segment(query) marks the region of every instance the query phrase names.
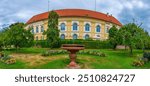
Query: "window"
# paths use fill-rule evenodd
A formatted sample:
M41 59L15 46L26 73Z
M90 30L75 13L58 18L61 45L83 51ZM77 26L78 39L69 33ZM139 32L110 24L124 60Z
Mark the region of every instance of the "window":
M100 25L97 25L96 28L96 32L100 32L101 30L101 29Z
M38 40L38 36L36 36L36 40Z
M109 33L109 26L106 26L105 32L108 33Z
M65 35L63 34L61 34L61 39L65 39Z
M73 39L77 39L78 38L77 34L74 34L73 37Z
M73 31L79 30L78 29L78 24L77 23L73 23Z
M44 32L44 26L41 26L41 32Z
M39 33L39 29L37 25L36 28L36 33Z
M87 33L85 36L85 39L89 39L89 35Z
M34 34L34 29L35 28L31 27L30 26L32 34Z
M59 26L61 26L61 31L65 31L65 27L66 27L65 23L63 23Z
M85 26L85 31L90 31L90 25L87 23Z
M34 34L34 30L33 26L29 26L29 29L31 29L31 33Z

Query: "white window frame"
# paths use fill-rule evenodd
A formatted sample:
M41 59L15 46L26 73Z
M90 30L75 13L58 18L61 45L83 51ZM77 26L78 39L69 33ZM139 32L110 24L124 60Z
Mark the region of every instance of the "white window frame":
M96 23L95 26L95 32L97 33L101 33L102 29L102 25L100 23ZM97 32L97 28L98 24L100 27L100 32Z
M35 27L35 32L37 33L40 33L40 26L38 25L36 26ZM38 32L37 31L37 26L38 28Z
M45 31L42 32L42 26L43 26L43 31L44 29L44 25L41 25L40 26L40 32L42 33Z
M85 39L85 35L89 34L87 35L89 35L89 38L91 38L91 34L90 33L84 33L83 35L83 39Z
M91 22L84 22L84 32L91 32ZM85 27L86 24L89 24L90 26L89 30L90 29L89 31L85 31L86 28Z
M72 22L71 26L72 24L71 29L73 31L79 31L79 21L72 21ZM73 24L76 23L77 23L77 30L73 30Z
M110 26L109 24L105 24L105 31L106 34L110 34L106 31L107 29L106 28L109 27L108 30L110 30Z
M67 35L65 34L67 33L61 33L60 36L61 39L61 35L64 34L65 36L65 40Z
M61 21L63 22L59 22L59 28L60 32L64 32L67 31L67 22L65 21ZM65 30L61 30L61 24L64 23L65 25Z

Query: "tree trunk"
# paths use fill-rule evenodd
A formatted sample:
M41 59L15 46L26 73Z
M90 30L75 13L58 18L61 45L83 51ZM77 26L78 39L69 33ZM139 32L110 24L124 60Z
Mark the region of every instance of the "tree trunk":
M131 46L130 47L130 55L133 55L133 50Z

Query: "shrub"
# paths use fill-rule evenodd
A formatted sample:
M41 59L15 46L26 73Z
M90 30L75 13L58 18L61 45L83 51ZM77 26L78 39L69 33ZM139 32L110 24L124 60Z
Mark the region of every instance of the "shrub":
M49 50L51 51L46 51L41 54L41 55L46 57L47 56L57 55L62 54L67 54L69 53L65 50ZM81 51L76 54L83 54L97 56L101 57L105 57L107 56L103 53L96 51Z
M12 64L16 63L16 59L15 59L12 57L6 54L2 53L0 53L1 57L0 55L0 61L6 64Z
M39 41L34 41L34 46L38 47L47 48L48 48L48 45L46 41L44 40L37 40Z
M61 44L80 44L85 45L85 48L88 49L111 49L112 47L109 42L110 41L106 41L94 40L83 40L80 39L76 40L61 40Z
M80 54L84 54L96 56L102 57L106 57L106 55L105 54L98 51L81 51L77 53Z
M150 62L150 52L144 52L143 57L148 59Z
M0 58L4 57L4 55L1 51L0 54Z
M67 54L67 51L65 50L49 50L51 51L46 51L42 53L42 56L49 56L61 54Z
M140 60L135 60L132 64L132 66L140 67L144 65L144 61Z

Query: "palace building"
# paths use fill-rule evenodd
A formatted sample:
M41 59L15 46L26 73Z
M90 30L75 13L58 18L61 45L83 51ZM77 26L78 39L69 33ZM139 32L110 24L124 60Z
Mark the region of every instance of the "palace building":
M91 38L95 40L104 40L108 39L108 32L110 28L114 25L119 29L122 25L116 18L111 15L98 12L89 10L79 9L63 9L59 10L53 10L60 16L59 18L59 22L58 27L60 31L60 38L63 39L86 39ZM47 30L48 26L48 18L49 12L45 12L34 16L30 19L27 22L26 30L27 29L30 27L32 27L33 28L31 32L34 34L34 39L37 40L42 40L46 39L46 36L43 35L44 30Z

